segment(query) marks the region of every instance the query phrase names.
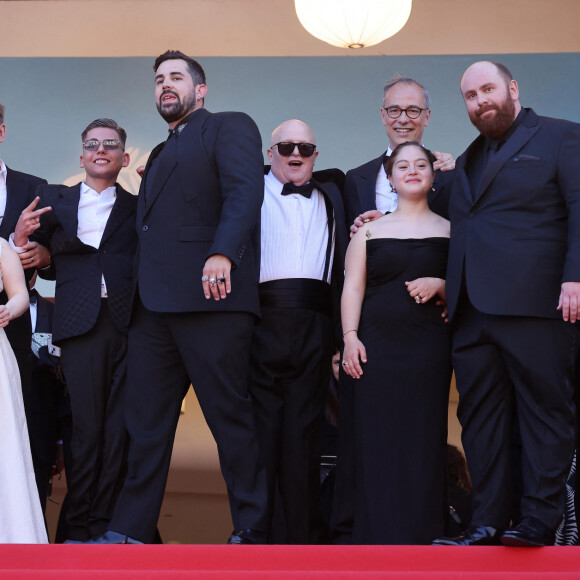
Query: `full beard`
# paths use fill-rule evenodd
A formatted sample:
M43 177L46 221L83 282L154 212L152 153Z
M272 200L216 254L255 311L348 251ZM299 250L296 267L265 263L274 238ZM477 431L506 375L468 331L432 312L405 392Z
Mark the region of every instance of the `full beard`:
M158 111L165 121L169 124L179 120L195 109L197 103L195 93L192 93L186 97L186 99L182 102L177 94L172 91L167 91L161 95L157 104L156 104ZM174 95L177 99L175 102L163 103L162 98L167 93Z
M499 138L506 133L513 123L515 119L515 103L510 100L506 100L499 105L489 105L480 109L469 116L473 124L480 132L483 136L495 139ZM489 110L495 110L496 114L490 118L483 119L479 116Z

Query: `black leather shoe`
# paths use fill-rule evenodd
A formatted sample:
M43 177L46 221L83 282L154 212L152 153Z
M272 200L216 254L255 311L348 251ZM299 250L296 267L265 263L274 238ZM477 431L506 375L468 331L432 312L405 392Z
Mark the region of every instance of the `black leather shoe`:
M522 520L518 525L506 531L501 538L501 542L504 546L527 547L540 547L554 544L555 538L555 533L538 519L534 517L526 516Z
M466 530L463 534L453 538L440 538L436 539L431 543L434 545L467 546L495 546L500 545L501 532L495 528L490 526L472 526Z
M234 531L228 540L227 544L264 544L266 541L266 536L264 533L260 532L250 529L246 529L238 531Z
M143 544L143 542L139 541L128 536L114 531L109 530L97 539L91 540L86 543L91 544Z

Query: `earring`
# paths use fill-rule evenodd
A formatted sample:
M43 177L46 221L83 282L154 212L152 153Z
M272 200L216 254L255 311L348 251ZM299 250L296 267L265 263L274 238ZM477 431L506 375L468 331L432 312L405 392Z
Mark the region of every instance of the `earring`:
M390 185L393 193L397 194L398 193L395 187L391 184Z
M436 191L434 187L432 186L431 190L434 192Z

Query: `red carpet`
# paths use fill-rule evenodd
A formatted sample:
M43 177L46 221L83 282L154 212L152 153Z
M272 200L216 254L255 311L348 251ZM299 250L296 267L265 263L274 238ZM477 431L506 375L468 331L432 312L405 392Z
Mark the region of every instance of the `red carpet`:
M277 579L284 580L293 578L306 579L387 578L408 580L511 579L580 579L580 549L557 547L533 549L493 547L466 548L399 546L226 546L204 545L130 546L104 546L52 545L44 546L0 545L0 578L13 580L28 579L49 580L122 579L182 579L187 578L221 580Z

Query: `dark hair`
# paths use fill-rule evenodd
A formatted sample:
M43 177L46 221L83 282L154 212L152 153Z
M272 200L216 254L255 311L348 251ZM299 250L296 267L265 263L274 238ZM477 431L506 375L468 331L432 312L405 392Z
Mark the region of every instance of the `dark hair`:
M513 78L512 74L508 68L503 64L498 62L490 61L489 62L495 66L498 72L505 80L507 85L513 80Z
M447 444L447 459L448 477L450 482L455 484L460 488L467 492L472 492L472 487L465 458L459 449L455 446Z
M189 71L195 85L206 84L206 78L205 73L201 65L194 59L186 55L180 51L173 50L169 50L156 58L153 68L156 73L162 63L168 60L182 60L186 62Z
M117 124L114 120L106 118L99 118L90 123L84 130L81 135L82 142L84 142L89 131L93 129L103 127L112 129L116 131L118 136L124 150L126 141L127 135L124 129Z
M0 101L0 124L1 126L4 122L5 107Z
M420 148L425 154L427 158L430 162L432 170L434 173L433 165L436 159L432 152L423 146L421 143L412 141L410 142L404 142L398 145L392 152L385 164L385 168L387 176L391 176L393 168L401 151L407 147L414 146Z
M414 79L409 77L406 77L399 73L390 78L387 82L384 87L383 94L382 106L384 106L384 102L387 92L395 85L400 83L410 85L415 85L423 91L425 103L425 108L430 110L430 99L429 94L426 88L420 83Z

